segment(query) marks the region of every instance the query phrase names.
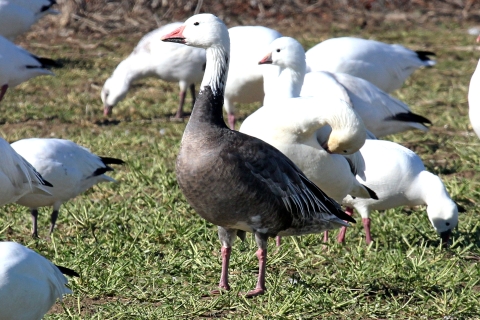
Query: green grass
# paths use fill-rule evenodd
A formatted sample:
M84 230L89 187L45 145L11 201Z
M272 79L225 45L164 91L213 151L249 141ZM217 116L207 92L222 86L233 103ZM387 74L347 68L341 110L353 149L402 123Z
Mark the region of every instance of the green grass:
M150 78L137 82L124 100L114 110L115 124L104 125L99 93L104 81L119 61L127 55L140 38L126 37L96 40L81 38L84 48L77 42L67 42L62 39L41 39L52 48L30 44L30 49L38 54L63 60L64 68L55 70L56 77L39 77L10 91L0 105L0 134L10 141L36 136L66 138L88 147L97 154L122 158L128 163L111 174L121 183L100 185L64 205L60 212L57 228L51 240L47 240L50 209L41 211L39 225L40 239L32 239L30 233L31 223L27 208L11 205L0 208L0 240L19 241L55 262L77 270L82 278L69 280L74 294L55 306L46 319L159 319L182 318L289 319L472 319L480 317L480 229L476 210L480 188L478 181L480 143L469 126L467 98L468 84L480 54L473 49L473 38L453 24L399 30L390 26L380 31L358 31L355 35L437 52L439 61L435 68L417 71L395 95L410 105L414 111L431 119L434 125L429 133L411 132L387 138L411 148L421 156L429 170L440 175L453 198L468 210L462 215L450 249L442 251L439 239L428 221L424 207L412 209L397 209L372 213L372 231L375 242L369 248L365 245L363 227L359 223L348 230L346 245L338 245L332 240L324 250L320 235L285 238L277 254L272 240L267 268L267 294L252 300L237 295L255 287L257 264L255 243L250 235L245 243L237 242L233 251L230 272L232 291L224 295L208 298L201 297L218 284L220 269L220 248L215 227L201 219L186 202L177 185L174 170L174 163L184 125L167 121L177 107L178 86ZM351 34L344 30L332 29L330 33L299 36L308 48L324 38ZM240 118L246 117L256 106L239 107ZM293 29L288 35L298 36Z

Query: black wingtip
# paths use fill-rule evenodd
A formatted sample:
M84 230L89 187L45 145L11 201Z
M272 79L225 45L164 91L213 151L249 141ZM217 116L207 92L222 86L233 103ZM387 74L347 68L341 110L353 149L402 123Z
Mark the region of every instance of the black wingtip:
M105 157L100 157L100 158L105 165L112 164L117 164L121 165L126 163L122 160L117 158Z
M390 117L385 118L385 120L393 120L407 122L413 122L420 123L424 125L431 125L432 123L430 120L420 115L410 112L406 112L408 113L399 113Z
M435 56L437 55L433 52L429 51L414 51L416 52L419 59L423 61L429 61L431 60L429 56Z
M53 187L53 185L49 182L45 180L42 178L43 184L45 186L49 187Z
M378 196L377 195L373 190L368 187L364 185L363 185L369 194L370 198L375 200L379 200Z
M75 271L71 269L61 266L56 265L56 266L62 273L63 274L73 277L73 276L78 277L80 277L80 275Z

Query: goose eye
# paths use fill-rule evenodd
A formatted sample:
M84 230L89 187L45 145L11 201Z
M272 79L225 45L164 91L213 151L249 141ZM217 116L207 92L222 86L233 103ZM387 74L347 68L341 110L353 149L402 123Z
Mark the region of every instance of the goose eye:
M344 153L347 153L347 150L343 150Z
M199 25L199 22L195 22L194 25L197 26Z
M451 224L448 222L446 222L446 226L449 226Z
M282 50L278 49L277 48L276 52L280 52Z

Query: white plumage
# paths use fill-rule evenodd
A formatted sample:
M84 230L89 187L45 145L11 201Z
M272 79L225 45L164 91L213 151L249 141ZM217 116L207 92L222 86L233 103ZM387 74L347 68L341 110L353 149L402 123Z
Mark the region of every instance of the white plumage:
M117 66L113 73L106 81L101 93L101 98L104 104L104 111L105 115L111 114L112 108L125 97L132 82L139 79L152 76L170 82L179 82L180 90L180 98L179 107L175 117L181 117L183 114L183 107L187 89L190 88L192 99L195 100L195 83L199 83L202 79L206 61L205 54L205 50L173 43L164 42L160 40L161 36L170 32L183 24L179 22L175 22L161 27L145 35L139 42L131 54Z
M51 189L50 184L43 179L29 162L28 162L13 149L8 142L1 138L0 139L0 191L0 206L17 201L18 199L27 194L41 194L46 197L50 196Z
M468 96L469 110L469 117L473 130L480 139L480 66L480 61L479 61L470 81Z
M272 29L260 26L237 26L229 29L230 43L230 62L224 97L224 107L228 116L228 124L232 130L235 126L235 103L247 103L260 102L264 99L263 80L263 69L258 64L258 59L267 49L271 42L277 38L281 37L280 33Z
M445 243L458 222L458 210L455 202L451 199L440 178L426 170L420 158L412 151L398 144L389 141L373 140L367 140L357 155L356 167L357 177L359 182L372 189L377 193L378 200L352 198L348 196L344 199L343 204L353 207L361 214L365 228L367 243L371 242L369 213L373 210L384 210L402 206L426 205L428 217L436 232L440 234ZM338 240L343 242L343 237Z
M406 78L410 76L415 70L421 67L432 67L436 62L427 58L434 53L426 51L413 51L397 44L388 44L377 41L348 37L340 37L326 40L318 44L306 52L306 56L308 71L317 71L340 72L349 74L366 80L372 83L385 92L390 92L401 87Z
M16 151L36 167L39 172L48 180L52 183L53 187L50 192L52 196L47 196L35 194L28 194L17 200L18 204L29 207L31 210L33 222L33 235L38 237L37 228L37 208L45 206L53 206L52 219L52 223L50 229L50 233L53 231L61 204L75 197L100 182L116 182L113 178L109 177L104 173L114 170L107 164L123 164L122 160L111 158L100 157L92 153L87 149L78 145L71 141L60 139L47 139L34 138L19 140L11 145Z
M52 67L56 63L52 60L38 57L18 46L17 46L5 38L0 35L0 102L9 87L12 88L34 77L42 75L53 75L53 73L45 68Z
M51 6L55 4L56 0L0 0L0 35L4 36L12 41L19 35L29 30L31 26L41 18L47 14L58 14L58 11L51 9Z
M48 260L34 251L14 242L0 242L0 319L5 320L40 320L49 310L55 302L57 298L61 300L63 295L72 293L70 289L66 287L68 280L62 273L59 268L69 275L79 276L76 272L62 267L58 267Z

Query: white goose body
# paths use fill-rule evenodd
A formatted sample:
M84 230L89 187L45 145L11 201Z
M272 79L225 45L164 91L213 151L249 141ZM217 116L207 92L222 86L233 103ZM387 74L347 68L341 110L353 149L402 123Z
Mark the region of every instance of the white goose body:
M359 212L364 221L369 219L369 213L373 210L385 210L401 206L407 206L426 205L428 216L436 232L440 234L446 240L458 222L458 210L456 204L452 200L439 177L427 171L419 157L412 151L398 144L389 141L375 140L367 140L359 152L356 163L357 178L359 182L374 190L377 194L378 200L354 198L348 196L344 199L343 204L353 207ZM368 238L370 234L369 228L366 232Z
M37 57L20 47L11 42L0 35L0 102L7 88L12 88L34 77L42 75L53 75L53 73L45 68L52 65L48 63L55 63L51 60Z
M31 208L34 221L34 235L37 235L36 220L37 208L47 206L53 206L53 210L52 217L56 220L61 204L77 196L100 182L115 182L115 180L105 174L105 172L114 170L107 165L113 163L119 164L124 162L118 159L108 158L102 158L92 153L87 149L78 145L71 141L60 139L49 139L34 138L19 140L11 145L16 151L36 167L45 179L50 179L53 186L50 192L52 196L47 196L35 194L28 194L15 201L19 204ZM56 221L52 221L50 232L52 232Z
M420 51L416 52L397 44L388 44L377 41L348 37L343 37L339 38L334 38L323 41L307 51L306 56L308 71L322 71L346 73L366 80L372 83L385 92L390 92L400 88L405 80L417 69L423 67L429 67L435 65L435 61L428 58L428 55L433 55L433 53L425 51Z
M59 12L50 8L51 6L56 3L54 0L0 0L0 35L4 36L12 41L19 35L29 30L31 26L41 18L47 14L56 14Z
M182 23L176 22L161 27L145 35L139 42L131 54L117 66L113 73L106 81L101 93L101 98L104 104L104 114L111 114L112 108L125 97L132 82L139 79L147 77L156 77L162 80L170 82L179 82L180 90L180 102L178 115L183 114L183 103L187 91L190 86L193 99L195 92L194 85L202 80L205 64L205 50L172 43L164 42L160 40L161 36L179 27Z
M470 81L468 96L469 110L469 116L470 122L475 133L480 139L480 61L479 61Z
M48 260L34 251L14 242L0 242L0 319L5 320L40 320L49 310L58 299L62 300L63 295L73 293L70 289L66 287L68 280L62 273L58 267ZM79 276L74 271L68 270L74 275Z
M280 33L272 29L260 26L237 26L229 29L229 33L231 46L230 55L230 66L226 84L224 100L224 107L228 116L228 122L231 129L234 129L235 119L235 103L247 103L260 102L264 99L263 82L263 69L258 64L258 57L263 54L273 40L282 36Z
M49 183L42 179L42 178L30 163L28 162L13 149L8 142L1 138L0 139L0 154L2 155L0 159L0 206L10 203L16 202L20 198L28 194L41 194L46 197L49 197L52 188L48 187Z
M371 83L361 78L344 73L332 73L324 71L319 71L315 72L309 72L305 76L300 96L324 96L336 94L340 91L345 101L349 102L362 119L367 129L379 138L387 135L401 132L413 129L427 131L428 127L425 125L431 122L427 119L411 112L409 106L399 100L392 97Z
M323 146L327 146L329 151L335 153L350 154L356 152L363 145L366 135L366 131L362 121L351 107L337 95L330 95L322 98L310 97L297 97L301 86L305 68L305 60L290 60L292 52L299 51L303 52L301 45L292 38L285 37L274 40L271 44L264 62L272 64L279 67L281 72L277 75L269 70L270 66L263 66L266 70L264 83L265 89L264 106L252 114L243 122L239 131L261 139L274 146L292 160L306 175L310 179L329 196L338 201L342 200L348 193L356 197L371 197L369 191L357 181L351 171L349 163L342 155L328 153ZM325 127L332 127L332 132L325 137L321 137L318 131ZM290 68L290 62L296 64L298 68ZM330 146L333 141L338 142L335 147Z

